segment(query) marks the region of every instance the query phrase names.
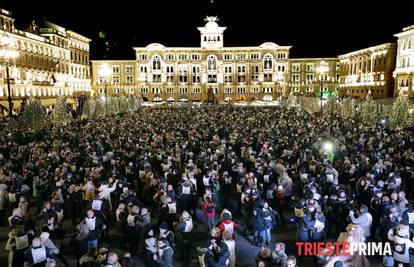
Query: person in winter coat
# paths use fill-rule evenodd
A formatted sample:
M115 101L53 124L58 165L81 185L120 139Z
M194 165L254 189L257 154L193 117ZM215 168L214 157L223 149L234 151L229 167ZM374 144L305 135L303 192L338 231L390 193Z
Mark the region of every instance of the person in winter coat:
M229 267L235 267L236 260L235 241L233 240L231 232L225 231L222 234L222 242L226 244L229 252Z
M407 221L402 220L396 228L390 229L388 235L388 239L393 242L394 247L393 251L393 255L394 261L398 264L402 264L405 266L411 262L410 258L411 254L411 250L414 249L414 244L412 240L414 239L414 232L410 229Z
M33 231L29 233L24 232L24 227L13 226L9 233L8 238L5 249L9 251L8 264L9 267L23 267L24 263L24 257L25 253L29 247L29 245L32 240L34 236Z
M154 260L154 256L157 252L157 240L155 237L153 229L149 229L147 233L146 232L146 237L144 243L144 255L145 255L144 259L144 263L146 267L156 267L157 265L156 261Z
M91 208L87 211L87 215L84 220L85 221L89 231L88 234L87 239L88 243L88 247L93 247L97 248L98 246L98 240L101 236L103 230L104 230L105 226L103 222L99 217L95 216L94 212Z
M32 242L32 246L25 252L24 260L25 258L25 263L32 267L45 267L47 262L47 259L52 257L50 256L52 256L49 251L49 249L41 245L41 241L40 238L34 238Z
M260 212L260 217L262 218L263 222L264 241L268 246L271 240L271 228L272 230L275 224L276 226L276 217L277 213L270 207L269 206L267 202L264 202L262 208L257 210Z
M159 267L173 267L174 261L173 262L174 258L173 259L174 252L169 243L167 239L161 238L158 242L157 246L158 246L157 252L158 253L154 254L153 259L155 260Z
M361 205L360 210L360 214L356 219L353 210L350 211L349 216L350 219L352 223L357 225L361 226L364 232L364 236L368 239L371 235L372 217L370 213L368 211L368 207L364 205Z
M210 197L206 197L204 202L202 204L202 209L204 214L207 219L207 222L209 230L210 230L215 226L216 212L216 205L212 200Z
M260 252L257 255L255 259L257 265L255 266L271 267L272 265L272 260L270 250L267 248L261 248Z
M264 231L265 231L264 225L264 221L262 217L261 218L261 214L260 210L256 209L254 209L253 212L251 219L252 230L254 238L253 242L254 242L255 245L260 247L262 244L264 240L264 235L265 235Z
M271 255L273 264L276 266L286 267L287 256L285 252L285 244L281 242L279 242L275 244L275 249L272 253Z
M48 249L50 254L52 258L56 258L60 259L63 264L67 267L69 266L69 265L65 257L61 254L59 250L53 242L49 238L50 234L47 232L42 232L40 236L41 244L43 246Z
M193 221L190 215L187 211L183 211L183 212L177 225L176 224L175 232L177 236L178 244L180 247L179 252L180 250L180 256L181 260L184 264L186 266L190 265L192 257L192 246L193 244L192 239Z
M115 213L116 219L116 229L118 234L119 242L119 247L124 249L127 242L128 235L127 232L127 219L128 215L126 210L125 203L119 203L118 207Z
M237 229L239 225L232 220L232 215L229 211L225 209L222 213L221 216L221 221L218 226L221 232L226 231L230 232L230 233L234 234L235 229Z

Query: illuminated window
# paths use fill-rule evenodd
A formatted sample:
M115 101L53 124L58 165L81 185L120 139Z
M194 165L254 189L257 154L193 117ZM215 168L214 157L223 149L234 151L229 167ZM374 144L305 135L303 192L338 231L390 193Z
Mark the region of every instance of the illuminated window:
M157 55L153 57L152 60L152 69L155 70L161 70L161 60L160 56Z
M264 70L271 70L273 66L273 59L271 55L268 54L264 56Z
M212 55L209 55L207 59L208 66L208 70L211 71L213 71L217 69L217 60L216 56Z
M292 72L300 72L300 64L292 64Z
M120 67L117 65L113 66L112 65L112 69L113 73L120 73Z
M112 83L115 84L120 83L120 76L118 75L114 75L112 78Z

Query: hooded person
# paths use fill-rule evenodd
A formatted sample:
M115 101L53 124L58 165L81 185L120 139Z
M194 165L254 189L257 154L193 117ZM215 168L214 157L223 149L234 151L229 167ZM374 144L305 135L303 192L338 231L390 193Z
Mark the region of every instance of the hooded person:
M234 233L234 230L237 229L238 225L238 224L233 221L231 212L226 209L224 209L220 217L221 219L221 221L218 226L221 232L226 231L230 232L233 236Z

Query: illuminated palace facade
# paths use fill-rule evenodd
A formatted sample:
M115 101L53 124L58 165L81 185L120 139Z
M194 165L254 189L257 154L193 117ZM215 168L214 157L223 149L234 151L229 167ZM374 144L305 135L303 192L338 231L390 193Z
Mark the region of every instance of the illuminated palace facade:
M395 84L395 95L401 94L413 98L414 96L414 25L403 28L402 32L395 35L398 39L397 43L398 45L396 63L396 67L394 72Z
M15 110L17 110L23 98L30 97L35 97L40 99L45 106L50 106L54 104L58 96L64 96L70 98L73 94L83 92L91 93L91 84L89 50L89 43L91 40L75 32L66 29L50 22L44 22L41 28L33 22L27 30L15 29L14 22L11 12L0 8L0 37L6 37L12 41L7 49L12 49L17 53L17 57L13 59L7 59L4 57L0 56L0 104L3 112L9 109L7 102L8 95L6 71L5 65L8 64L12 98Z
M129 94L134 93L140 95L149 102L205 102L212 96L218 103L240 101L271 101L290 93L299 94L311 93L314 89L319 90L316 70L322 59L296 59L294 65L290 64L289 55L290 46L280 46L271 42L267 42L255 47L223 47L223 37L226 27L220 27L216 22L216 17L208 17L206 25L199 28L201 44L199 48L184 47L178 48L170 48L157 43L153 43L145 47L135 47L136 60L104 60L92 61L92 71L93 89L98 95ZM328 63L334 72L326 74L330 77L326 82L325 90L337 90L336 73L337 59L327 59ZM103 67L112 69L107 77L100 74Z

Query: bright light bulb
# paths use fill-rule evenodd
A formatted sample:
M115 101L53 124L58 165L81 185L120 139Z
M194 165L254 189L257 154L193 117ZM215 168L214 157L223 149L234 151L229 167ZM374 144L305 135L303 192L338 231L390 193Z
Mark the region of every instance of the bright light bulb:
M333 144L331 143L325 143L324 145L324 149L327 151L332 151L333 149Z

